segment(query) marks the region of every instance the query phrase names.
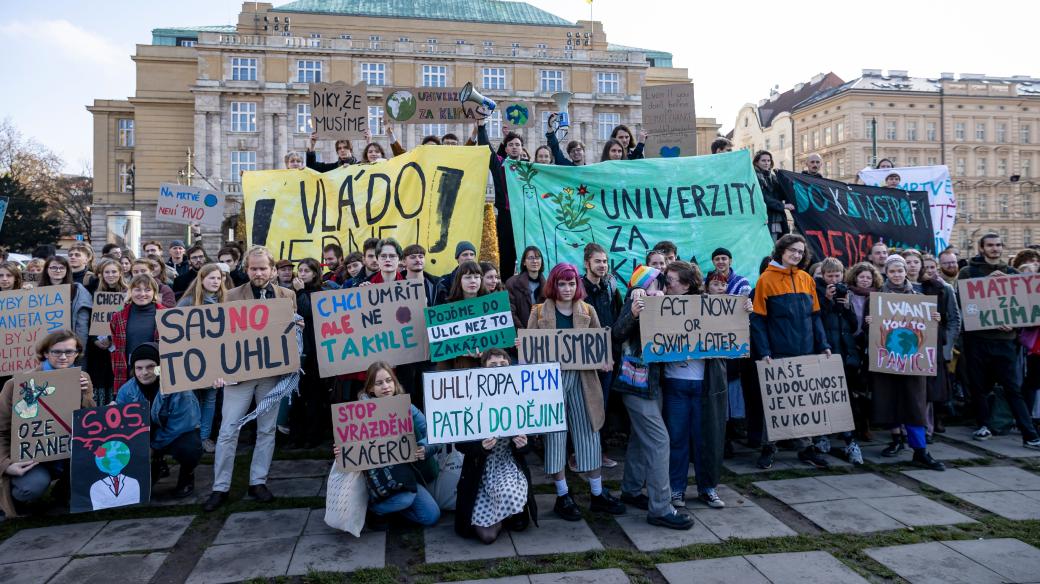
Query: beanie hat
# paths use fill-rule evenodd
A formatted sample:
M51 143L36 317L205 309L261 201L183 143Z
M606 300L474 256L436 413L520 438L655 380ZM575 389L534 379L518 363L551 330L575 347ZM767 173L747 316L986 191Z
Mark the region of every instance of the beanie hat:
M461 241L456 245L455 256L456 260L464 251L472 251L475 255L476 251L475 247L472 242L467 241Z
M642 288L645 290L653 283L662 272L654 267L640 265L634 270L629 282L629 288Z
M134 368L136 361L144 359L154 361L158 366L159 362L159 352L157 344L153 342L148 342L140 345L132 351L128 365L131 370Z
M724 255L732 259L732 254L727 248L719 247L712 252L711 257L713 259L720 255Z
M887 272L890 266L895 265L902 266L905 271L907 269L907 265L905 260L902 256L898 255L889 255L885 262L884 267L884 272L888 273Z

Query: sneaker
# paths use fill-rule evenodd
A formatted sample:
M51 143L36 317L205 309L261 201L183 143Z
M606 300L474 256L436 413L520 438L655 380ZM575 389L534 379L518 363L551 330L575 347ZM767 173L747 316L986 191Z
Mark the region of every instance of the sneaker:
M601 464L603 468L615 468L618 464L618 462L612 459L611 459L604 455L601 460Z
M1040 438L1036 438L1031 440L1027 440L1023 442L1023 447L1027 448L1040 449Z
M284 435L289 435L290 433L290 428L287 426L281 425L277 425L277 432Z
M561 518L568 521L578 521L583 519L579 508L569 493L557 497L554 507L554 512Z
M626 493L622 493L620 497L621 502L627 505L629 505L642 510L648 510L649 503L649 499L647 495L641 493L634 495Z
M982 426L973 433L972 437L974 440L983 441L988 439L992 437L992 432L986 426Z
M944 463L933 458L926 449L916 450L913 456L913 462L918 465L934 471L944 471L945 467Z
M685 494L680 492L676 493L672 493L671 501L672 506L678 509L681 508L685 508L686 506Z
M846 458L852 465L863 465L864 462L861 450L858 444L854 441L845 447L845 452Z
M906 448L905 442L900 438L892 441L886 448L882 450L881 455L885 457L895 457Z
M202 447L205 453L214 453L216 445L214 441L210 439L207 439L202 442Z
M725 502L721 499L714 488L709 488L699 494L698 499L703 502L709 507L715 509L720 509L726 506Z
M673 513L659 517L648 516L647 521L649 524L678 530L688 530L692 528L694 524L694 519L690 516L686 514L681 514L674 512Z
M829 463L816 451L814 447L811 446L798 453L798 459L818 469L824 470L829 469Z
M248 495L257 501L263 503L268 503L274 500L275 496L270 491L265 484L260 484L258 485L251 485L248 489Z
M814 445L818 452L822 454L828 454L831 449L831 445L828 437L824 436L818 438Z
M773 467L774 461L774 457L776 453L776 447L769 445L767 445L762 447L760 456L757 462L757 466L762 469L767 470Z
M202 507L204 512L212 512L227 502L229 496L227 492L213 491Z
M603 512L615 515L623 515L626 511L625 505L617 498L612 496L608 490L604 489L600 495L591 495L590 511L595 512Z

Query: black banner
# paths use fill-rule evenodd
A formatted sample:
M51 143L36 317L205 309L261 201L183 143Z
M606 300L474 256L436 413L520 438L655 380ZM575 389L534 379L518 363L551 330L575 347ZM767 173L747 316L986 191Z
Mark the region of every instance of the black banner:
M778 177L788 202L795 206L793 217L798 230L806 237L810 250L817 261L827 257L835 257L848 266L866 260L874 243L881 240L890 247L911 248L934 253L934 237L927 193L844 183L794 172L779 170Z

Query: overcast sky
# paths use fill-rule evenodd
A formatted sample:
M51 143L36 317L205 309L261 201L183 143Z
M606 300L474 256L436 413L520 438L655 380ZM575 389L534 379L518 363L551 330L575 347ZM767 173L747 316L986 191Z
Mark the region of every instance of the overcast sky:
M674 66L687 68L694 83L698 116L716 118L727 132L744 102L758 102L776 84L783 91L817 73L832 70L847 81L860 75L861 68L904 69L914 76L936 76L943 71L1009 76L1016 74L1040 76L1033 36L1040 11L1040 4L1003 0L975 1L875 0L871 3L782 1L594 0L593 19L603 21L609 42L667 51L674 54ZM0 78L7 80L0 94L0 117L9 117L23 133L38 140L65 158L67 172L80 172L92 159L92 120L85 107L96 98L126 98L134 93L134 44L151 42L150 29L177 25L231 24L241 8L241 2L230 0L179 0L173 3L106 0L102 4L72 0L52 0L43 4L22 0L5 3L0 38L6 54L0 61ZM572 21L589 18L589 5L583 0L532 0L528 2Z

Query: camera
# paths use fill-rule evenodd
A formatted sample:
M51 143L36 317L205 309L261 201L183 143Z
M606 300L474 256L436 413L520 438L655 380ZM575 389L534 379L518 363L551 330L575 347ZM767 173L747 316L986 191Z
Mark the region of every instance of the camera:
M846 284L841 282L834 284L835 288L834 298L843 298L847 297L848 293L848 288Z

